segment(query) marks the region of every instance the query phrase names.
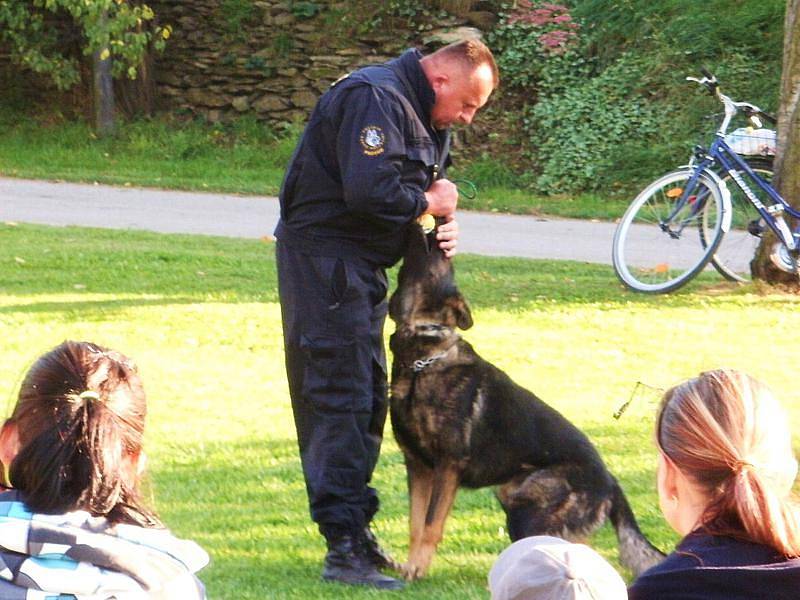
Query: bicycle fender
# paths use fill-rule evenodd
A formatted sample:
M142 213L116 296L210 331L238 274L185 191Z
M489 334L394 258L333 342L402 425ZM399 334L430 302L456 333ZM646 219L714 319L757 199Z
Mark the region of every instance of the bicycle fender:
M704 169L702 174L709 177L717 186L721 193L723 206L722 209L722 223L721 227L724 233L726 233L730 230L732 219L732 205L731 196L726 183L721 179L717 173L710 169Z

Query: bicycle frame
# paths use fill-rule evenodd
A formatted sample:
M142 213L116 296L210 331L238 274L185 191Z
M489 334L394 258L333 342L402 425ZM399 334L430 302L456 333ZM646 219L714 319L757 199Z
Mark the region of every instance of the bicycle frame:
M730 229L732 214L730 195L726 185L714 171L708 168L713 161L709 158L698 165L690 164L686 167L693 169L693 173L687 183L681 194L681 198L675 203L675 207L665 219L659 222L660 229L674 239L679 238L686 226L692 224L699 213L704 210L707 194L697 196L693 194L699 179L703 174L713 180L723 196L725 214L723 216L722 228L725 233ZM679 221L676 230L669 226L687 203L692 204L690 214Z
M709 168L716 160L730 176L770 227L789 250L796 250L798 245L795 236L783 220L776 220L775 216L785 212L796 219L800 219L800 212L789 205L777 191L771 185L756 174L744 160L730 148L722 136L718 135L709 148L708 156L695 167L700 171ZM770 197L774 205L769 207L765 206L741 175L742 172L764 192Z

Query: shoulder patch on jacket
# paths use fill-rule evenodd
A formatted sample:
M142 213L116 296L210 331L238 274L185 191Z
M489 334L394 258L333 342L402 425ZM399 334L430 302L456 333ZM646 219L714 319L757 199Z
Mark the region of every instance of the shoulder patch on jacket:
M376 156L381 154L384 150L385 135L380 127L373 125L369 125L362 129L359 136L359 140L364 154L368 156Z

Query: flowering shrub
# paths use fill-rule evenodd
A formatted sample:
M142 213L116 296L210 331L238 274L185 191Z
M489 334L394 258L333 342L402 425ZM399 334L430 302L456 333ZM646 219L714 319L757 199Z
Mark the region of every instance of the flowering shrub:
M567 6L535 0L519 0L512 6L505 6L501 12L498 24L489 37L490 44L495 51L504 83L513 88L525 88L538 80L545 62L552 57L566 54L577 46L579 25L573 19Z

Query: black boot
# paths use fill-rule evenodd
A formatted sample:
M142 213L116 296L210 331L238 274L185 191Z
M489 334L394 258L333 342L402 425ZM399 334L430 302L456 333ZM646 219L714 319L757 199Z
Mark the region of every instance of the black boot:
M379 544L377 539L367 524L363 530L361 538L363 552L367 559L378 569L389 569L399 571L401 565L392 558L390 554L383 549Z
M328 550L324 563L322 578L326 581L333 581L353 585L364 585L386 590L398 590L404 587L404 582L382 574L364 554L363 543L357 536L349 535L345 535L327 540Z

